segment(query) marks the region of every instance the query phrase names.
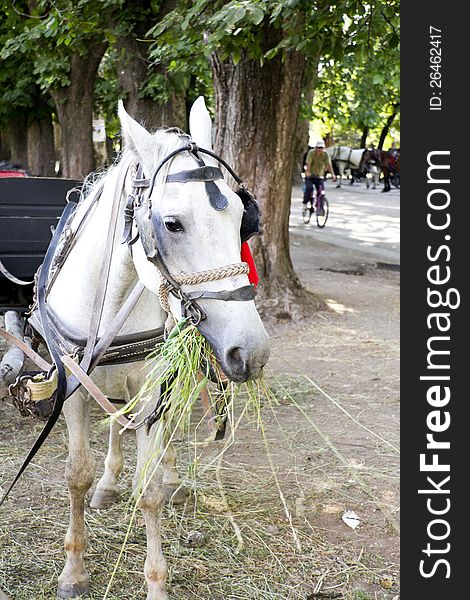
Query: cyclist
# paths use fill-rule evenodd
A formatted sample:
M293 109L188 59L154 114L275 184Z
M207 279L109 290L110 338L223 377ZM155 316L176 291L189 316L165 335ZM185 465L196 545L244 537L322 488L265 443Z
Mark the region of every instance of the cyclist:
M305 186L303 204L306 205L312 201L313 189L315 185L317 199L319 199L318 208L318 214L324 217L324 212L323 205L321 201L322 195L324 188L324 174L326 170L332 174L333 181L336 181L336 175L335 175L329 154L325 150L325 144L323 140L318 140L313 149L309 150L306 156L304 168L305 172Z

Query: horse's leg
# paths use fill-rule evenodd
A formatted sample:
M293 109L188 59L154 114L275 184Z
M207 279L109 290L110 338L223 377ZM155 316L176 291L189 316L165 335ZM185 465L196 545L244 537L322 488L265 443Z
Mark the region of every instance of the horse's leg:
M384 187L382 191L383 192L388 192L391 190L390 179L390 173L387 167L383 170L384 176Z
M123 467L122 437L119 433L122 427L116 421L112 420L110 426L108 451L105 461L105 468L104 473L98 483L90 503L90 507L96 509L106 509L118 500L118 492L117 481Z
M66 564L59 578L58 591L58 598L75 598L88 592L89 588L89 576L85 568L84 559L84 552L86 548L86 537L84 519L85 497L94 480L95 464L90 448L89 435L89 409L87 401L80 392L76 392L65 402L63 411L65 416L69 438L69 454L67 459L65 476L69 491L70 503L70 518L69 527L65 537Z
M337 183L336 187L339 188L341 188L341 184L344 173L344 170L341 165L338 167L339 176L337 178Z
M166 499L177 505L183 504L186 500L187 496L187 491L183 484L176 467L176 453L172 443L165 443L166 450L162 458L163 476L163 484Z
M153 443L155 439L151 432L148 437L144 429L140 429L136 432L137 438L137 466L134 483L137 495L137 503L143 515L146 527L147 539L147 555L144 567L144 572L148 588L147 600L167 600L165 585L167 574L167 568L161 545L161 516L165 501L165 495L161 480L161 468L157 466L160 454L155 450Z

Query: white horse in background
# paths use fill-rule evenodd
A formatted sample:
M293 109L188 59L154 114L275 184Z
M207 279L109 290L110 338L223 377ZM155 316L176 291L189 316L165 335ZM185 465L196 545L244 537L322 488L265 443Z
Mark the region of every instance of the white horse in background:
M348 172L352 175L352 170L359 170L362 166L361 164L365 148L355 149L345 146L330 146L326 150L330 157L335 171L338 177L337 183L337 187L341 187L341 183L346 172Z
M142 164L145 177L150 178L157 165L173 151L185 145L177 130L160 130L152 134L130 117L121 105L119 112L125 149L122 159L105 174L80 202L70 225L72 232L90 206L98 185L104 184L102 194L79 231L76 241L50 290L48 301L58 319L79 338L86 338L92 314L95 290L99 284L101 257L105 250L105 238L114 198L121 204L117 231L122 233L124 226L124 209L131 190L134 164ZM195 161L189 152L183 152L168 161L155 180L148 216L157 245L169 273L187 272L198 273L240 263L240 229L244 208L239 196L220 178L213 185L229 200L225 210L215 210L209 202L203 180L178 181L178 174L195 170ZM58 598L75 598L89 592L89 579L84 560L86 541L84 514L86 495L94 480L95 464L90 448L88 395L79 388L65 403L63 408L69 435L69 453L65 470L70 498L70 523L65 539L66 562L59 579ZM198 328L209 342L225 374L229 379L240 382L258 377L269 356L268 337L253 300L242 301L201 298L198 302L207 315ZM141 237L131 246L122 243L122 236L118 233L113 244L111 265L99 336L112 320L123 301L139 280L146 287L121 330L122 335L154 330L162 326L167 316L160 305L158 294L162 276L157 266L148 260ZM152 437L143 428L136 431L138 456L134 486L144 486L137 503L144 516L147 534L147 556L144 568L148 589L147 600L167 600L165 587L167 569L161 545L160 521L165 499L164 485L179 486L180 480L175 468L175 456L170 447L155 478L148 477L162 457L149 455ZM97 367L91 377L108 398L128 401L140 391L146 372L142 362ZM124 464L118 432L120 425L111 426L110 443L103 476L99 482L91 503L94 507L104 507L116 497L118 477ZM201 148L211 149L211 120L203 99L199 98L193 105L190 115L191 139ZM221 281L208 281L198 284L198 290L216 291L237 289L249 283L246 273L226 277ZM181 303L171 294L169 300L175 320L181 316ZM158 399L158 394L144 410L143 417L151 412ZM204 157L205 164L215 166L218 161ZM189 293L195 286L181 285L183 292ZM167 180L168 173L175 178Z

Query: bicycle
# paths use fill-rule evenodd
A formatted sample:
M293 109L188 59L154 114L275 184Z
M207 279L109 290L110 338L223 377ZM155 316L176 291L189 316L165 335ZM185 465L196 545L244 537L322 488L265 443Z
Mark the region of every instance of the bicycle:
M303 222L307 225L310 221L312 215L315 211L317 227L324 228L326 224L328 218L329 212L329 204L325 194L325 190L322 190L321 195L321 200L317 201L315 191L313 192L311 200L307 204L303 204L302 213Z

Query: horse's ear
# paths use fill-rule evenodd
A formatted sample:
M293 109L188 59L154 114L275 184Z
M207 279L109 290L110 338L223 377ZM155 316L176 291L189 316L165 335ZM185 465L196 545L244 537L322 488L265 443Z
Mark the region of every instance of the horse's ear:
M191 137L199 147L212 150L212 123L210 115L206 107L203 96L199 96L192 106L189 117L189 128Z
M124 141L124 149L133 152L141 162L145 162L145 157L151 156L151 154L153 143L153 136L141 125L130 116L125 109L122 100L119 100L118 105L118 114L121 125L121 130Z

